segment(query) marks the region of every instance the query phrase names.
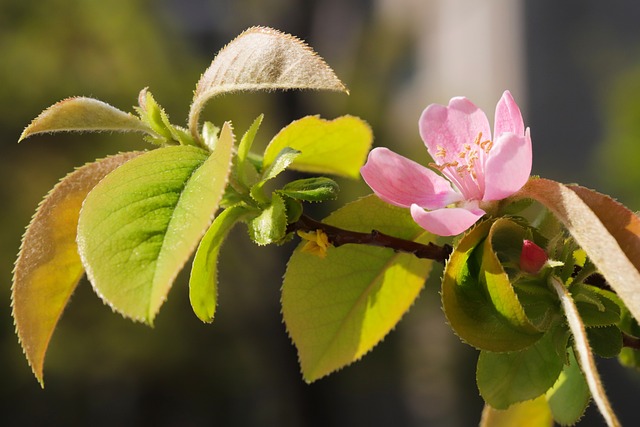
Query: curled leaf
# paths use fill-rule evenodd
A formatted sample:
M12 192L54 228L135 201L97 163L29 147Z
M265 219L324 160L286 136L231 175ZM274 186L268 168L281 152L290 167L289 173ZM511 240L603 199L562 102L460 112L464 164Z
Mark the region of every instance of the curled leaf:
M193 135L197 135L198 120L201 111L208 100L220 94L242 91L286 89L310 89L349 92L331 69L308 45L295 37L267 27L252 27L245 31L223 48L216 56L197 84L189 115L189 129Z
M85 97L73 97L61 101L49 107L33 120L22 133L19 140L20 141L34 134L64 131L120 131L124 132L133 131L144 132L155 135L153 131L149 126L133 115L122 111L102 101Z
M43 367L45 354L55 327L68 301L84 271L77 249L76 240L77 223L82 203L88 193L102 178L127 161L141 154L141 152L130 152L109 157L81 167L61 180L44 199L38 208L24 236L14 271L12 294L13 315L18 336L28 361L41 385L43 381Z

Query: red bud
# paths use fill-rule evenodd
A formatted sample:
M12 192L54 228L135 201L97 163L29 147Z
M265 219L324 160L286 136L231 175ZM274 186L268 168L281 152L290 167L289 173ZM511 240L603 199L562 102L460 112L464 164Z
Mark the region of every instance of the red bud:
M546 253L540 246L529 240L524 240L520 260L520 269L531 274L537 274L549 258Z

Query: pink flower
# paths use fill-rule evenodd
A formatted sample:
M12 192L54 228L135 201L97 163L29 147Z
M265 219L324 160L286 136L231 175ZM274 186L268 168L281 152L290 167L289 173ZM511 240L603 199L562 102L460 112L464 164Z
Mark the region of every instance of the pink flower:
M433 104L428 106L422 114L419 123L419 131L429 153L435 162L429 165L439 171L441 175L385 148L375 148L370 152L367 162L360 170L364 180L381 199L393 205L410 208L413 219L426 230L437 235L448 236L460 234L477 222L485 213L492 202L506 198L520 189L528 180L533 162L529 129L525 129L521 113L509 91L505 91L496 107L494 126L494 138L492 139L488 120L484 112L466 98L458 97L451 99L448 106Z

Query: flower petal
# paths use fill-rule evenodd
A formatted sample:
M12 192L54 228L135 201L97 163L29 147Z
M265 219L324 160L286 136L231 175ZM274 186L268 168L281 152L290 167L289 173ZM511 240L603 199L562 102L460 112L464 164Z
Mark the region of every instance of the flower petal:
M509 132L520 136L524 135L525 130L522 115L520 110L509 91L505 91L503 94L496 107L494 126L494 138L498 138L501 134Z
M449 181L429 169L386 148L379 147L372 150L365 165L361 169L361 174L364 180L380 198L388 203L403 207L408 207L414 204L430 209L436 209L463 199L462 195L452 189Z
M419 121L419 132L430 154L438 164L457 161L459 153L464 152L464 144L472 144L477 138L479 133L482 133L482 139L487 140L491 138L491 134L488 120L484 112L466 98L462 97L451 98L448 107L436 104L429 105L423 112ZM444 149L444 156L437 154L442 152L440 148Z
M458 208L447 208L430 211L426 211L417 205L411 205L411 215L416 223L426 230L434 234L442 236L453 236L462 233L478 221L486 212L478 208L467 209L462 207Z
M485 165L485 189L483 201L501 200L511 195L520 189L527 181L530 175L532 164L532 150L529 129L527 128L523 137L512 133L506 133L502 135L496 140L488 155Z

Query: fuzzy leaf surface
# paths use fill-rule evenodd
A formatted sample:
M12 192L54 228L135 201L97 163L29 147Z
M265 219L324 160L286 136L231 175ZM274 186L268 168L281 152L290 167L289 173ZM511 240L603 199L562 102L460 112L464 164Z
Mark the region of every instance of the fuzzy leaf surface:
M562 425L574 425L583 415L590 401L591 397L587 383L572 350L569 353L569 364L565 366L554 386L548 391L545 396L555 420Z
M102 178L127 161L143 153L130 152L113 156L85 165L63 178L44 199L38 208L25 233L15 266L12 291L13 315L18 336L28 361L37 379L43 384L43 366L46 352L54 330L63 311L84 272L76 244L76 235L78 220L82 203L89 192Z
M157 149L142 155L110 174L90 192L82 209L78 226L78 246L88 276L96 291L113 309L130 318L151 323L165 299L176 276L210 224L226 186L231 162L233 135L230 125L226 122L214 151L210 154L205 150L190 146L176 146Z
M432 261L417 258L412 255L397 253L390 249L360 245L347 245L329 248L324 259L301 250L303 243L294 252L288 264L282 289L282 306L284 319L289 333L297 348L303 376L306 381L312 382L359 359L376 345L396 324L413 303L423 286L432 266ZM375 196L369 196L346 205L323 220L328 224L354 231L369 232L373 229L401 238L427 243L435 238L413 222L408 210L395 207L383 202Z
M267 27L252 27L242 33L223 48L216 56L197 84L189 115L189 127L193 135L197 132L198 120L201 111L208 100L222 94L241 91L302 89L329 90L349 93L347 89L337 77L332 69L307 45L295 37Z
M133 115L122 111L100 100L84 97L72 97L59 102L46 109L27 126L20 136L20 141L32 135L42 133L50 133L62 131L136 131L154 134L149 126Z
M274 136L267 147L264 154L264 167L274 162L281 150L286 146L302 152L289 167L292 169L311 173L332 174L357 179L360 175L360 169L365 161L373 140L373 134L368 124L359 118L347 115L329 121L316 116L308 116L291 123Z

